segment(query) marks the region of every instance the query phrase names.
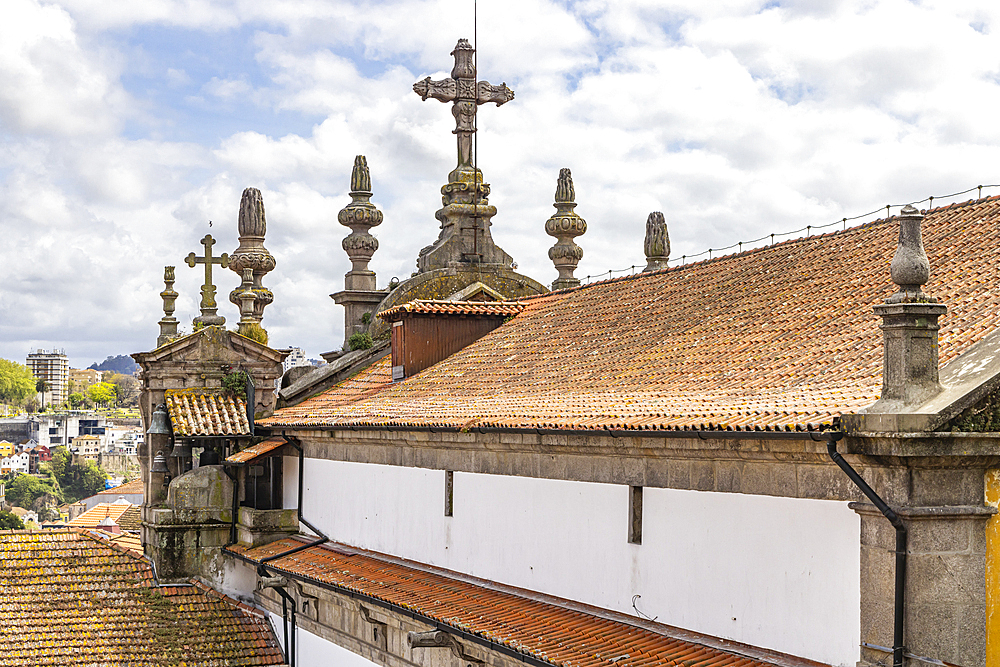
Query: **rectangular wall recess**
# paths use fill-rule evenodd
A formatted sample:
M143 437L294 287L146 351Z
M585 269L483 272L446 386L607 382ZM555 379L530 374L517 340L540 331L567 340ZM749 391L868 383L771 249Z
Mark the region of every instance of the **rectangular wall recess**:
M629 486L629 514L628 519L629 523L628 536L629 543L638 544L642 544L642 503L643 487L639 486Z
M445 471L445 516L449 517L453 516L453 497L454 475L454 471Z

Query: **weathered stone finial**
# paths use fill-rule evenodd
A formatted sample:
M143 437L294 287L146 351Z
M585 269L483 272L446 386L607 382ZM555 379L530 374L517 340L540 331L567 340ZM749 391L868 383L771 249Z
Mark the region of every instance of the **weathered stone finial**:
M891 278L899 287L899 291L887 299L886 303L901 303L908 302L933 303L937 301L923 293L920 288L929 280L930 265L922 244L921 231L921 223L924 217L917 209L907 204L901 211L899 218L900 223L898 245L890 267Z
M570 169L564 168L560 170L556 191L554 207L558 210L545 223L546 233L557 238L557 243L549 249L548 254L558 272L558 277L552 284L552 290L578 286L581 281L572 275L583 255L583 249L574 243L574 238L585 233L587 229L586 221L574 212L576 205L574 188Z
M164 317L159 321L160 333L157 339L157 348L177 337L178 325L178 321L173 315L175 308L175 304L178 294L173 288L175 280L175 266L164 266L164 276L165 290L160 293L163 303Z
M262 193L257 188L246 188L242 195L238 221L239 245L230 258L229 268L242 278L245 268L253 269L253 290L255 294L254 307L254 317L257 324L262 321L264 308L273 302L273 293L262 285L262 278L276 266L276 260L263 245L266 232L266 219ZM240 294L244 291L242 286L230 292L229 301L242 309Z
M342 246L352 262L352 269L346 276L346 290L372 290L376 288L375 273L369 270L368 264L378 247L378 240L369 234L369 229L383 222L383 214L369 201L372 196L370 175L365 156L359 154L355 159L351 177L351 203L339 212L337 221L351 229L351 234L342 240Z
M874 414L882 414L904 412L921 404L942 390L939 380L938 318L946 312L946 307L922 292L921 287L929 278L929 263L922 245L920 226L923 216L913 207L909 205L903 208L899 217L900 229L897 249L890 268L891 279L899 286L899 291L874 308L876 314L882 318L883 344L883 386L880 400L865 411Z
M653 212L648 215L646 226L646 233L644 243L644 249L647 260L647 264L643 271L648 272L667 268L670 249L669 236L666 223L662 212Z

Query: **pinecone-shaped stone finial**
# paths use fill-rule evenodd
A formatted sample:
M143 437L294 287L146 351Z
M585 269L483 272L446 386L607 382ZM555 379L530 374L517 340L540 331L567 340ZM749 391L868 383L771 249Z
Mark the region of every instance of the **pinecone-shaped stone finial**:
M646 233L644 243L644 249L647 260L647 264L643 272L648 272L667 268L670 249L669 235L664 217L661 212L652 212L648 216L646 224Z
M239 246L229 258L228 267L243 279L244 269L252 269L253 283L252 289L256 297L254 301L253 318L257 324L261 322L264 308L273 302L273 293L262 285L262 278L275 267L276 261L263 244L266 232L266 221L264 205L261 192L255 188L246 188L242 195L238 220ZM241 295L245 290L241 286L231 292L229 298L231 303L242 308Z
M574 243L574 238L585 233L588 227L584 219L574 212L576 205L574 188L570 169L564 167L560 172L556 189L554 206L558 211L547 220L545 227L546 233L557 238L557 243L549 249L548 254L558 272L558 277L552 284L552 290L578 286L581 281L572 275L583 255L583 249Z
M339 212L337 221L351 229L351 234L343 239L342 246L352 262L352 269L346 276L347 290L375 290L375 274L368 269L368 264L378 247L378 242L369 232L370 228L382 224L384 214L369 201L372 196L370 172L364 155L358 155L355 159L351 177L351 203Z

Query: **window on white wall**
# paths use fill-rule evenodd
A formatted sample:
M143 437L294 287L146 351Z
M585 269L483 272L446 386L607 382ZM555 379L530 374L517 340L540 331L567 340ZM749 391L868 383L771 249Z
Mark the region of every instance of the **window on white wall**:
M628 541L633 544L642 544L642 497L643 487L639 486L629 486L629 493L628 530Z
M449 517L453 516L453 501L454 479L454 471L445 471L445 516Z

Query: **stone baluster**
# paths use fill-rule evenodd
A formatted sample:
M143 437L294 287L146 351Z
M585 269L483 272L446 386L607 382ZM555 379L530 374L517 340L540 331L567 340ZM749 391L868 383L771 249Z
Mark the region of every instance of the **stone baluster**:
M239 246L229 258L229 268L242 278L245 269L251 269L253 276L253 291L255 295L253 317L256 324L262 322L264 308L273 302L273 293L262 285L262 279L269 272L275 268L276 260L263 245L266 233L266 215L261 192L255 188L246 188L242 195L238 220ZM242 321L242 308L241 295L244 290L242 285L230 293L229 298L231 303L241 308L241 323Z

